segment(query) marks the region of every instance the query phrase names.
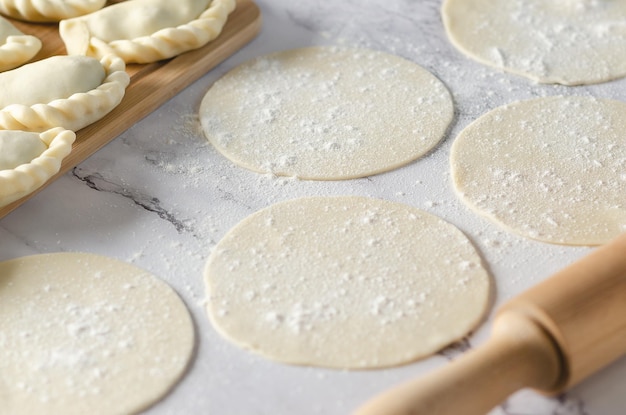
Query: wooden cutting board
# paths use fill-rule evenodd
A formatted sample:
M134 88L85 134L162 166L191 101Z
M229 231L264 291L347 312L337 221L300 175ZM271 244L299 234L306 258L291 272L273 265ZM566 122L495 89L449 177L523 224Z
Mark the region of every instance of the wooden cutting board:
M5 216L54 180L74 167L143 118L155 110L183 89L212 69L255 37L261 29L261 14L257 5L251 0L237 0L237 8L230 14L227 22L218 38L201 48L183 54L171 59L149 64L135 64L127 66L127 71L131 77L131 81L119 106L99 121L78 131L72 151L63 161L60 171L38 190L23 198L0 209L0 218ZM57 24L33 24L11 20L14 25L23 32L39 37L43 44L42 49L34 60L42 59L50 56L66 54L65 47L59 35Z

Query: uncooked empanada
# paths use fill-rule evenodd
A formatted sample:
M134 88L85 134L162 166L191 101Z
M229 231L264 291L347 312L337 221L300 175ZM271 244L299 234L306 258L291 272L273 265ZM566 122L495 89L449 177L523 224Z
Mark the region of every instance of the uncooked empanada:
M9 130L0 130L0 208L32 192L38 188L60 170L61 162L71 151L75 136L74 132L58 127L40 133Z
M23 164L28 163L43 153L48 148L41 138L39 133L34 133L9 130L0 130L0 170L6 170L13 169Z
M118 57L109 54L99 61L95 58L83 56L55 56L20 67L0 74L0 129L12 130L43 131L54 126L76 131L98 120L108 113L120 103L130 80L129 76L125 71L125 63Z
M236 7L236 0L133 0L118 3L88 15L61 21L59 28L61 37L65 44L68 54L74 54L100 57L108 53L113 53L121 57L127 63L147 63L170 58L187 51L201 47L219 35L229 15Z
M101 9L105 4L107 0L0 0L0 13L18 19L33 22L55 22L63 19L75 17L90 13Z
M40 40L34 36L24 34L16 28L8 21L0 16L0 72L15 68L25 63L35 56L41 48L42 44Z

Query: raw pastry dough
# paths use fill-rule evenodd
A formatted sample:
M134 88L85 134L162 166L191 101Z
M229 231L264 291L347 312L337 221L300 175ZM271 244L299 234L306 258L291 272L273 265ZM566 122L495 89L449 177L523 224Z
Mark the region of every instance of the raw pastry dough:
M24 257L0 263L0 372L2 376L0 384L1 413L15 415L45 414L50 415L102 415L138 413L163 397L183 375L191 357L194 345L194 332L192 322L186 307L171 288L150 274L129 264L97 255L78 253L58 253Z
M430 214L402 204L361 197L312 197L279 203L252 215L233 228L215 247L205 269L209 317L220 333L240 346L285 363L341 368L371 368L398 365L426 356L463 337L478 324L488 305L491 278L482 266L480 257L466 237L454 226Z
M98 120L108 113L121 102L130 79L125 70L125 64L120 58L109 55L99 60L82 56L55 56L20 67L11 71L0 73L0 84L4 86L0 91L0 129L39 131L58 126L75 131Z
M611 80L626 75L626 1L592 0L446 0L443 5L443 21L451 42L466 55L482 63L544 83L557 83L567 85L589 84Z
M64 19L79 16L96 11L105 5L106 0L0 0L0 13L18 19L34 22L55 22Z
M551 97L519 102L498 108L484 115L463 130L453 144L451 152L451 162L454 185L462 200L479 213L516 233L546 242L577 245L595 245L604 243L626 231L626 116L626 104L616 101L582 97Z
M410 61L378 51L329 47L312 47L281 52L247 62L231 71L211 87L201 103L200 120L207 138L219 151L236 164L258 172L298 177L303 179L334 180L362 177L388 171L412 162L432 149L444 136L453 116L453 105L450 94L442 83L426 70Z
M86 16L60 21L60 33L69 54L77 54L100 57L110 52L122 57L127 63L147 63L173 57L184 52L201 47L218 36L226 22L228 15L236 8L236 0L135 0L118 3Z
M33 192L59 171L62 161L71 151L72 145L75 140L74 132L57 127L41 133L8 130L0 131L0 208Z
M0 16L0 72L15 68L25 63L35 56L41 48L41 42L37 37L24 34L16 28L8 21Z
M42 140L41 134L37 133L8 130L0 130L0 170L6 170L13 169L23 164L29 163L34 159L42 154L48 147L46 143Z

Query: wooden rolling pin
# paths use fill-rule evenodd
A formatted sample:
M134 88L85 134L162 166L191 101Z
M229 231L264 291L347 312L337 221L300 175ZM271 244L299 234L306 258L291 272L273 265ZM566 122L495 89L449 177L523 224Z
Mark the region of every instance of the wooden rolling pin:
M355 415L483 415L518 390L529 387L548 394L557 393L572 386L626 353L626 233L610 242L536 286L505 303L496 313L492 336L484 345L465 354L439 370L420 379L407 382L375 398L356 411Z

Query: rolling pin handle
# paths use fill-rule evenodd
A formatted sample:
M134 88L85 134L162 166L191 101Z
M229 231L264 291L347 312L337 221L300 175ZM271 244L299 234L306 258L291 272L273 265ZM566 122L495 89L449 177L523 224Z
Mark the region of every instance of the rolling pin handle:
M469 352L442 368L422 378L405 383L373 399L357 410L354 415L483 415L518 390L527 387L543 390L550 390L560 381L563 368L560 354L552 339L540 326L523 314L508 312L497 316L492 337L486 344Z

